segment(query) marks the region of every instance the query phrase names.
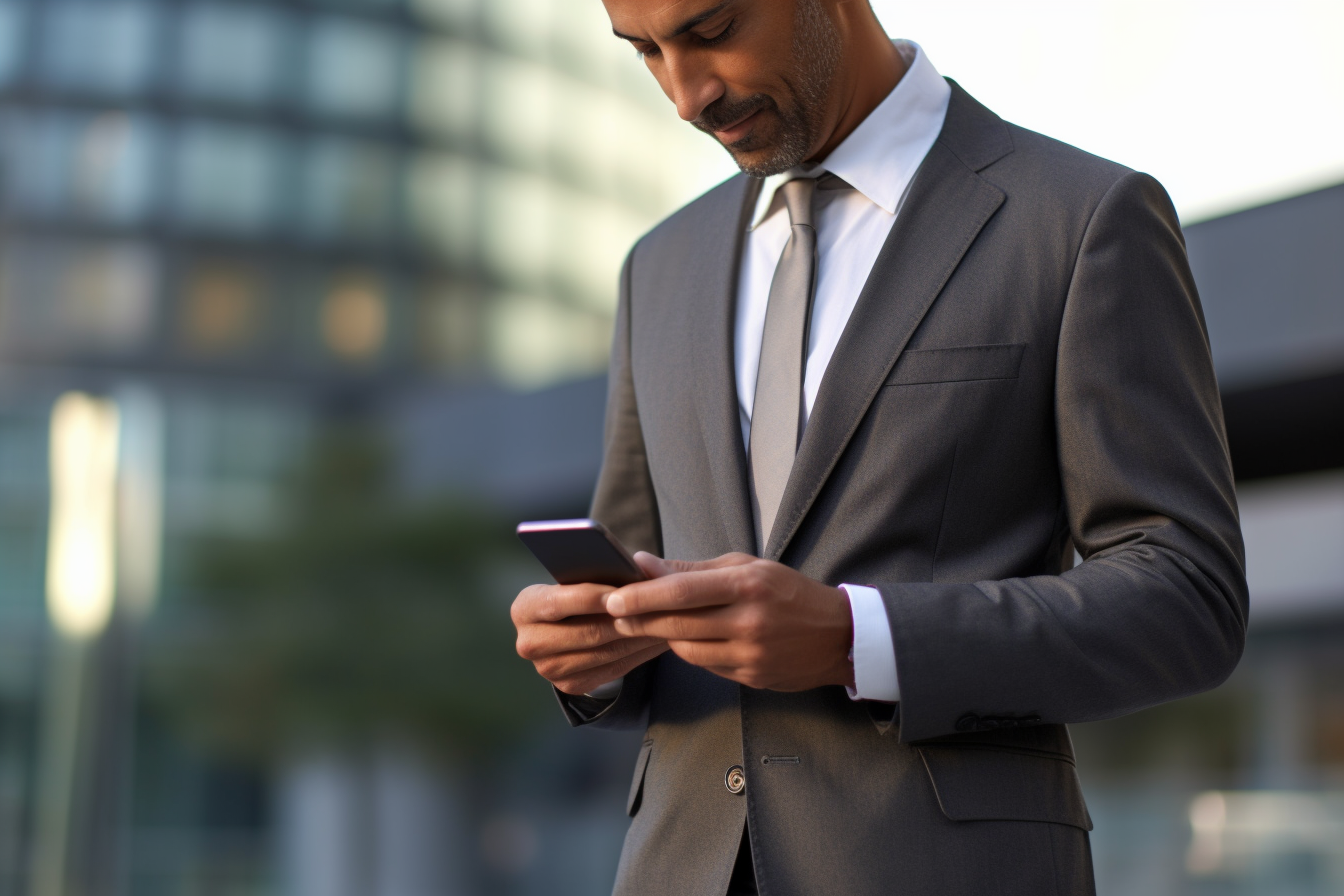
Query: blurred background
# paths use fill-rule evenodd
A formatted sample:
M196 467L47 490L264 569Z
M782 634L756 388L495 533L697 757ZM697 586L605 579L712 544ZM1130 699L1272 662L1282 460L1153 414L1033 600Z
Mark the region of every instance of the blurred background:
M569 730L531 668L514 657L507 608L519 586L545 577L510 534L517 519L583 514L599 461L604 371L620 258L643 229L735 170L722 150L678 120L630 49L611 37L598 0L0 0L0 893L30 896L575 896L608 892L625 823L621 809L636 744L624 736ZM920 41L937 67L1007 118L1156 174L1180 210L1219 369L1247 540L1253 619L1246 660L1216 692L1111 722L1075 727L1102 894L1344 894L1344 54L1344 6L1323 2L876 2L890 33Z

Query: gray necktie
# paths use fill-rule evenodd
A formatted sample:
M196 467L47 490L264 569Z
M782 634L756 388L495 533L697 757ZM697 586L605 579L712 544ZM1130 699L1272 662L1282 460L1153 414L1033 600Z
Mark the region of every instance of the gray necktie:
M803 178L789 181L781 189L791 222L791 234L780 258L770 288L750 427L749 460L758 553L764 553L794 460L799 439L803 407L803 378L807 327L815 284L817 240L812 217L812 202L817 183L815 179Z

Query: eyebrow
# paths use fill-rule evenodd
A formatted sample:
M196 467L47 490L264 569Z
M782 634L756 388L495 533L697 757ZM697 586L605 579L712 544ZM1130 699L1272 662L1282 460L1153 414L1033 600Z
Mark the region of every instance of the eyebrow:
M734 2L734 0L725 0L723 2L686 20L669 34L667 39L672 39L681 36L694 28L717 15ZM613 28L613 34L619 38L633 42L648 42L648 39L636 37L624 34Z

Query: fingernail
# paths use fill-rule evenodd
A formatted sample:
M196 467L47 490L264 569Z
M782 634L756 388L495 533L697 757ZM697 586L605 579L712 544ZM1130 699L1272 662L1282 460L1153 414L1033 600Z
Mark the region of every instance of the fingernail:
M622 615L625 611L625 601L623 596L618 592L613 592L607 597L606 604L607 612L611 615Z
M615 620L614 625L615 630L620 634L625 635L631 634L632 624L627 620L623 618Z

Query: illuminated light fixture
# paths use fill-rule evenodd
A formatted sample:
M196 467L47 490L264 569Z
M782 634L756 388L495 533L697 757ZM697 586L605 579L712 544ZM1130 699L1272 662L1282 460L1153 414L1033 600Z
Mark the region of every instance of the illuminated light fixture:
M377 283L366 277L352 277L338 284L326 298L322 308L322 331L328 346L335 354L349 361L365 361L373 359L383 347L388 326L386 301Z
M224 354L247 346L256 334L259 314L259 283L251 271L241 267L214 265L197 269L191 277L187 290L186 312L183 321L183 333L191 350L208 355Z
M63 636L85 641L101 632L111 615L116 584L115 541L119 416L116 404L80 393L67 393L59 398L52 411L50 438L51 504L47 572L47 604L54 625Z

